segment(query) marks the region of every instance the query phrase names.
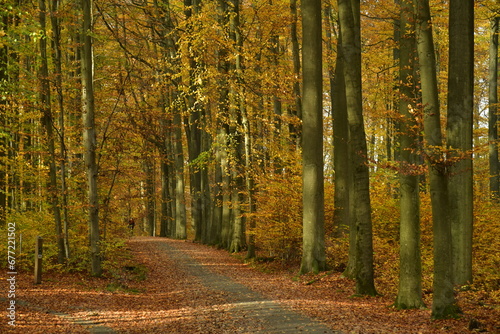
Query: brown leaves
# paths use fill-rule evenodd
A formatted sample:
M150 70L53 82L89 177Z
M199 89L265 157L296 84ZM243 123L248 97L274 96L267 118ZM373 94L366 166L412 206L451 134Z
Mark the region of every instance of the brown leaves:
M299 311L326 324L333 329L348 333L467 333L472 322L480 324L471 330L476 331L480 328L492 332L498 331L500 324L500 311L490 295L480 296L472 291L459 292L458 301L465 314L463 319L430 322L430 310L396 311L389 307L396 297L391 294L375 298L351 298L355 284L338 273L321 274L293 279L290 268L273 267L272 273L266 273L244 264L224 251L189 242L147 237L133 238L129 245L136 265L149 268L145 280L136 280L131 275L124 277L121 283L129 289L110 291L106 288L117 278L91 278L77 274L46 273L42 285L33 286L31 273L19 273L18 300L20 304L18 326L12 331L7 331L6 322L0 323L0 331L10 333L84 333L97 325L101 329L111 329L120 333L234 333L245 329L245 317L235 317L228 294L207 288L198 278L177 267L173 259L166 257L161 245L165 242L171 243L179 250L195 259L206 268L221 275L227 276L272 300ZM379 291L395 290L380 286Z

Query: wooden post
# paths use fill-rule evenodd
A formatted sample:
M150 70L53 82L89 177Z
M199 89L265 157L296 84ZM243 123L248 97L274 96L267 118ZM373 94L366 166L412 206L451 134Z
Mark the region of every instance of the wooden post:
M34 283L36 284L40 284L42 280L42 265L43 245L43 239L41 236L37 236L35 250L35 264Z

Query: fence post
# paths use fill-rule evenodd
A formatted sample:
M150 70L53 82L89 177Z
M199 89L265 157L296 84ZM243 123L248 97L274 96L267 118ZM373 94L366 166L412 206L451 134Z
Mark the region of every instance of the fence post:
M35 269L34 278L34 283L36 284L40 284L42 280L42 265L43 245L43 239L41 236L37 236L35 248L35 264L34 271Z

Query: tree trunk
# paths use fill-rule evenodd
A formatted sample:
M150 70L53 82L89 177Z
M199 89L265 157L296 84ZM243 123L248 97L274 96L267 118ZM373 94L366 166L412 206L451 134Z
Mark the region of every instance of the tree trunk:
M175 136L174 141L175 163L175 200L176 204L175 221L176 222L175 237L178 239L187 239L187 224L186 215L185 196L184 173L184 157L182 141L182 128L180 112L179 110L174 110L174 134Z
M347 112L344 71L343 64L344 60L342 54L342 44L341 35L339 34L337 42L337 56L335 66L330 69L330 83L332 106L333 132L333 145L334 149L333 156L335 177L334 182L335 189L334 196L334 213L335 237L343 237L349 234L349 181L350 177L349 158L349 132ZM328 13L329 21L334 21L329 7ZM330 41L329 44L334 45Z
M431 19L428 0L415 0L414 4L417 10L416 30L418 55L421 79L422 101L424 116L424 137L427 146L426 153L430 171L429 182L433 221L434 267L432 317L436 319L449 317L456 314L456 305L453 291L452 268L451 230L450 225L448 183L448 175L444 159L443 145L440 120L440 113L434 45L432 36Z
M326 267L324 232L324 203L323 146L322 65L322 35L321 0L303 0L301 5L303 26L302 30L303 42L302 54L303 64L303 108L302 112L303 122L302 126L303 168L303 249L300 274L323 271Z
M359 0L338 0L342 40L342 54L344 58L344 70L350 141L351 145L350 164L352 171L352 194L350 204L352 208L350 214L351 224L355 224L356 230L356 293L363 295L376 295L374 283L371 208L369 188L369 170L367 162L368 155L362 108L361 63L360 13Z
M414 16L413 5L409 2L401 1L400 21L399 58L399 110L402 117L400 128L400 151L399 156L401 160L400 169L400 255L399 282L398 294L394 306L399 309L421 308L425 306L422 297L422 283L420 241L420 215L419 176L413 168L419 163L419 158L415 152L419 146L419 136L418 125L413 113L416 107L415 98L416 88L414 82L414 61L416 54L416 48L414 30Z
M253 233L256 226L255 219L251 216L255 212L254 189L253 169L252 148L252 141L250 125L246 111L243 115L242 123L244 128L245 173L245 177L247 196L248 214L247 219L247 223L250 228L251 232L248 237L248 246L246 258L248 259L252 259L256 257L255 242L255 237Z
M145 223L146 231L149 236L154 236L155 234L155 195L155 168L153 158L149 156L143 156L143 166L146 179L145 182L145 204L146 210ZM145 146L149 146L147 142ZM152 149L147 149L148 152Z
M83 47L81 67L82 77L82 102L84 129L83 132L83 141L85 149L84 155L88 184L88 217L90 241L91 267L91 272L93 276L102 276L100 244L99 243L100 236L99 235L98 188L97 182L98 174L98 167L96 161L96 135L94 105L93 74L92 28L92 0L82 0L83 16Z
M297 0L290 0L290 9L292 21L291 24L291 30L290 34L292 46L292 52L293 72L296 77L296 79L293 84L293 94L295 98L295 104L292 110L292 114L296 116L300 119L302 119L302 97L300 83L298 79L301 75L300 50L297 29L298 14L297 13ZM300 146L300 134L301 130L299 125L290 124L290 128L291 140Z
M48 191L49 201L51 205L54 217L57 243L58 249L58 263L64 263L65 257L65 247L58 193L56 162L55 143L53 127L53 119L51 105L50 86L48 66L46 24L46 14L47 10L45 0L39 0L39 7L40 11L39 18L42 33L44 35L40 40L41 66L39 71L40 89L40 101L43 123L47 137L47 143L49 154L49 170Z
M5 161L7 157L7 137L3 135L0 139L0 228L6 226L8 205L7 196L8 189L6 180L7 176L7 165ZM3 97L8 88L8 83L9 79L8 72L8 54L9 50L7 44L2 42L2 46L0 48L0 93L2 94L2 98L0 98L0 125L3 129L7 128L6 124L7 120L6 114L8 105L7 96ZM6 14L0 18L0 30L3 30L7 35L8 27L8 17Z
M499 31L500 17L496 16L491 20L491 35L489 51L489 111L488 128L489 150L489 184L491 196L495 201L499 201L500 197L500 165L498 149L498 35Z
M472 248L473 226L473 163L472 159L473 139L474 83L474 0L450 0L449 36L448 105L447 130L447 144L451 150L451 155L458 160L450 168L449 186L450 212L452 240L453 268L453 283L461 285L472 283Z
M65 258L69 259L70 255L69 240L69 226L68 203L67 199L68 195L66 181L66 164L67 158L65 140L65 115L62 73L62 52L60 43L61 39L60 33L61 29L58 13L60 0L51 0L51 22L53 34L53 56L55 73L55 84L56 88L58 105L60 114L59 119L60 131L59 129L60 143L60 168L62 216L62 225L65 253Z
M197 91L199 88L196 83L195 72L200 68L199 63L194 56L202 52L202 50L193 50L190 39L188 39L188 49L191 51L188 53L189 73L187 100L187 105L189 116L185 125L186 133L187 137L190 175L191 213L192 225L195 231L195 241L202 241L203 236L206 232L206 217L203 217L201 188L202 178L200 165L195 161L201 155L202 127L201 120L202 110L202 102L196 100ZM188 24L188 34L193 34L193 26L192 22L193 18L193 11L196 15L200 10L198 1L184 0L186 20L190 21Z
M171 200L169 190L170 186L169 181L169 166L165 152L162 156L161 165L161 205L160 232L159 236L164 237L171 236L169 226L170 228L171 210L170 202Z
M242 78L243 69L242 62L243 62L242 51L243 41L240 30L240 0L231 0L229 8L229 38L232 42L236 53L234 61L230 62L230 79L229 106L229 117L230 121L229 132L229 162L231 173L231 206L232 212L231 239L229 245L229 252L238 252L243 249L246 245L245 219L243 213L242 205L244 200L243 192L245 185L242 168L243 166L242 158L244 154L244 150L243 141L240 129L245 106Z

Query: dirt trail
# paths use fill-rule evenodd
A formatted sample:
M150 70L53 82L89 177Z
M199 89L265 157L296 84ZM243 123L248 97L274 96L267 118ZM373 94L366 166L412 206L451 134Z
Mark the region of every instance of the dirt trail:
M16 327L7 326L7 316L0 323L0 333L26 334L83 333L191 334L276 333L336 333L365 334L391 333L432 334L460 334L474 332L469 330L470 319L477 319L485 331L498 334L499 309L468 302L462 305L465 315L459 319L430 321L430 309L397 311L390 307L396 296L392 294L371 298L367 297L351 298L355 284L334 271L292 279L294 274L284 268L274 267L272 272L264 273L243 263L225 251L187 241L150 237L132 237L122 251L115 255L105 278L93 278L83 274L44 273L42 285L34 285L32 273L19 273L16 294ZM7 292L6 279L0 279L0 290ZM147 277L142 280L137 280L145 271L141 268L147 268ZM0 304L7 305L7 298L0 296ZM430 295L425 295L426 303L430 302Z
M157 244L168 257L172 258L178 267L185 271L191 276L199 279L201 283L217 294L221 293L226 297L229 315L234 319L238 319L237 322L239 325L238 331L247 333L340 333L333 331L324 325L305 316L282 306L278 303L272 300L266 298L261 294L250 289L246 286L237 282L230 278L214 272L209 269L209 265L205 265L194 259L187 253L178 247L178 243L165 240ZM134 242L148 242L145 240L138 240Z
M214 271L218 266L232 272L239 271L248 273L248 268L223 252L190 242L150 237L135 237L129 240L128 247L137 265L147 267L147 279L139 281L124 277L101 279L75 275L45 274L41 285L34 285L29 274L19 275L19 284L16 298L17 308L16 327L8 326L5 321L0 322L0 333L142 333L177 333L182 334L213 333L337 333L322 324L279 304L229 277ZM116 279L121 287L117 290L110 289L110 282L117 284ZM0 298L1 304L6 301Z

